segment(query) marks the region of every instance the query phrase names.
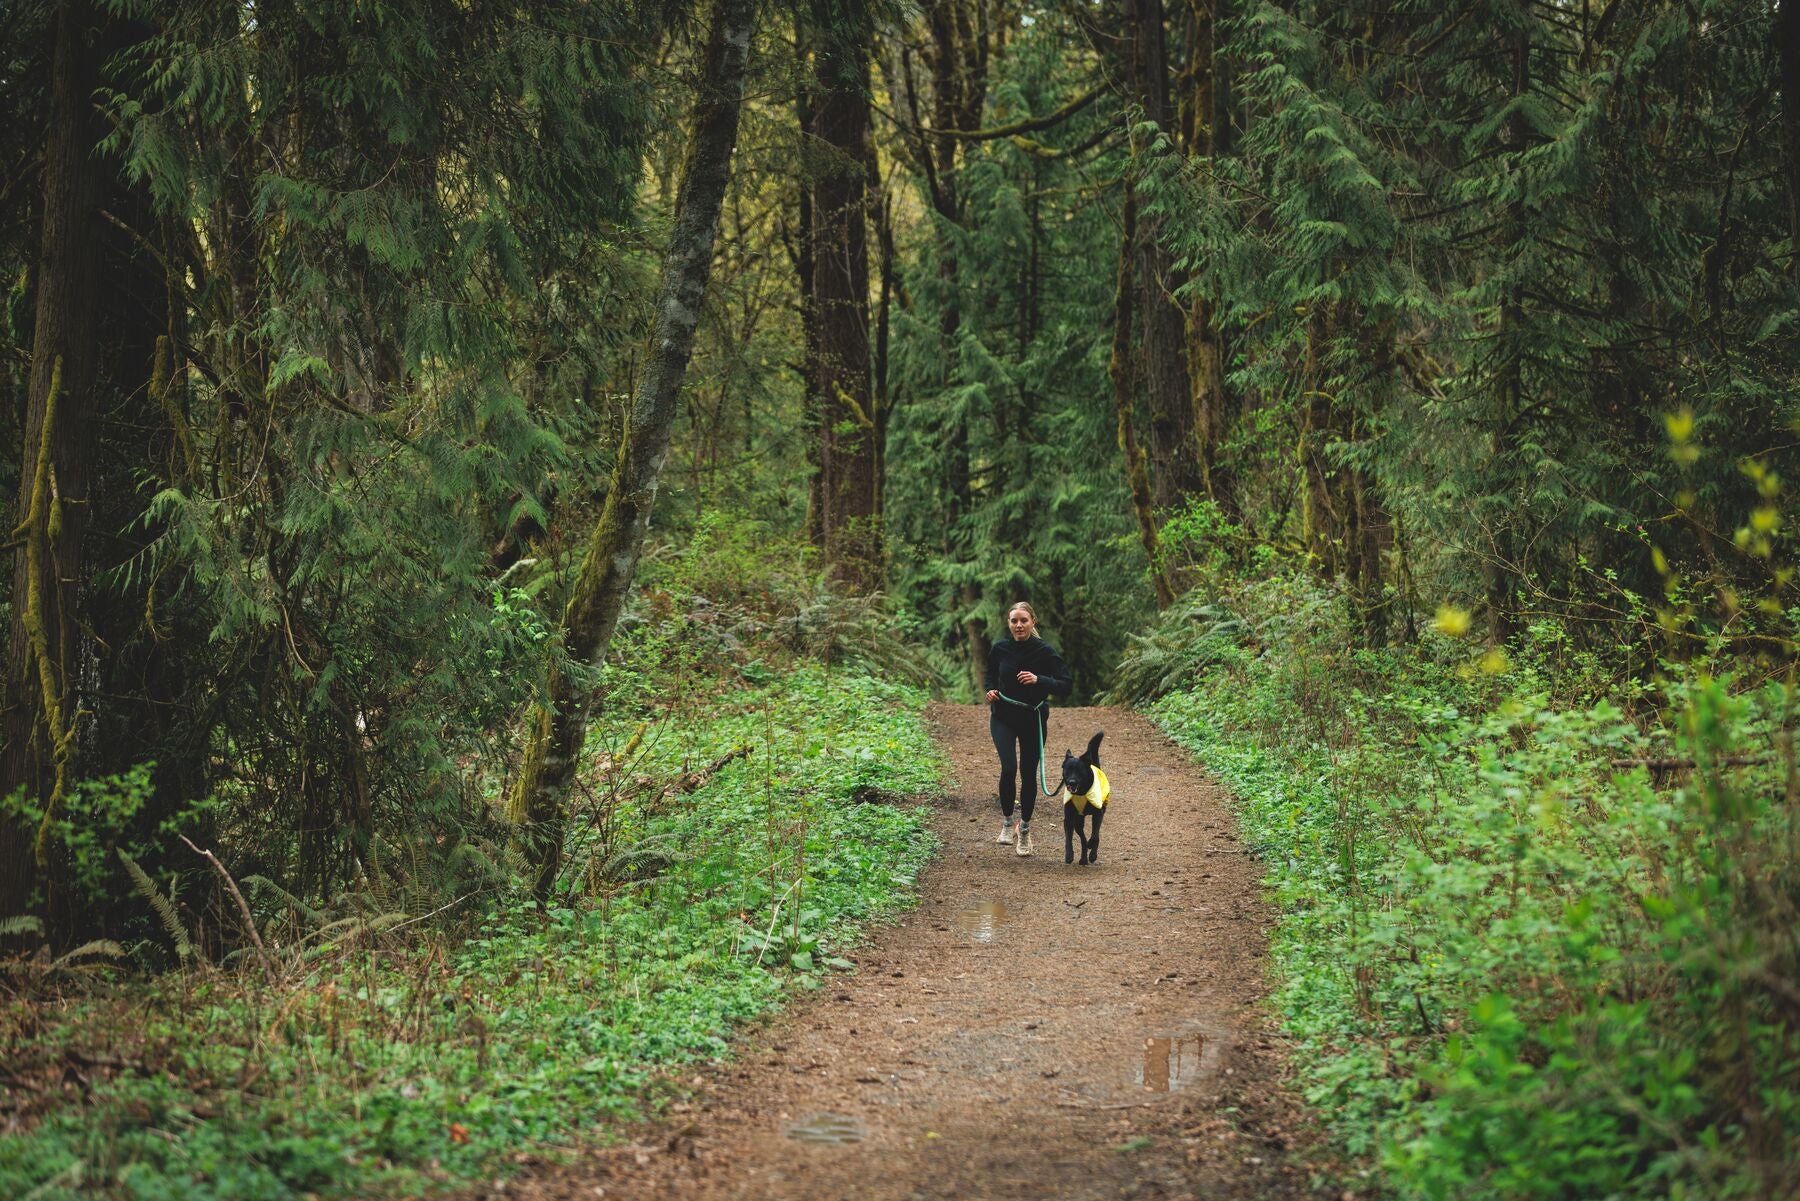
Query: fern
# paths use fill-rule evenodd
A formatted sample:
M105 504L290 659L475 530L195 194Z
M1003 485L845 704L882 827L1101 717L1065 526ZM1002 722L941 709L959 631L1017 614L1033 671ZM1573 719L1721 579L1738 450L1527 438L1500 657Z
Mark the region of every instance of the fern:
M297 914L309 924L316 926L324 921L323 913L264 876L259 875L244 876L240 882L251 895L268 894L288 909Z
M33 934L43 937L45 930L42 920L32 915L16 915L0 919L0 938L7 938Z
M83 960L99 957L115 960L120 960L126 958L126 951L120 944L112 940L99 939L89 941L58 956L53 962L52 967L58 970L65 970Z
M662 834L648 837L613 853L595 865L590 874L590 881L595 886L629 880L642 881L651 879L676 863L680 840L675 834Z
M170 938L179 961L185 964L193 956L193 947L187 932L171 900L161 895L154 883L133 858L119 847L117 853L131 878L135 889L150 904Z

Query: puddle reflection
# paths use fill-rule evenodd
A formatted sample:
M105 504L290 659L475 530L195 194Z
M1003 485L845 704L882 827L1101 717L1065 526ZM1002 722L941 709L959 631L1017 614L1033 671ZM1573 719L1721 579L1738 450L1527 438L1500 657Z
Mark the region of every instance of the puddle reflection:
M963 907L957 914L957 926L960 932L967 935L976 943L989 943L995 941L1000 927L1010 922L1011 916L1003 902L985 898L976 898Z
M1143 1060L1139 1081L1145 1091L1165 1093L1186 1088L1201 1076L1203 1071L1203 1056L1206 1040L1202 1034L1177 1036L1153 1036L1145 1039Z
M863 1141L867 1134L866 1126L858 1119L847 1115L832 1113L820 1113L793 1124L786 1131L788 1137L800 1142L829 1145L837 1145Z

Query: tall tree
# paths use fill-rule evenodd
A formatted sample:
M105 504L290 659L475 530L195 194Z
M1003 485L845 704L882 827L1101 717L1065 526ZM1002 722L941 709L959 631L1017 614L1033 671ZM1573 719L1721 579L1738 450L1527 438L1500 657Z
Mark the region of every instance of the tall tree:
M1194 387L1189 367L1188 317L1176 295L1184 282L1164 235L1165 216L1155 204L1139 204L1135 250L1143 387L1149 410L1149 453L1153 498L1163 511L1205 491L1201 455L1197 452ZM1134 151L1134 176L1141 173L1148 158L1163 152L1157 141L1177 136L1171 94L1163 0L1130 0L1131 92L1145 123L1156 131L1133 135L1141 144Z
M1790 243L1788 262L1798 301L1800 298L1800 3L1795 0L1779 0L1772 30L1772 39L1777 61L1777 84L1781 94L1784 173Z
M624 605L651 516L711 267L714 241L736 141L755 7L753 0L715 0L700 73L689 145L664 264L651 354L633 399L625 436L603 510L559 623L563 650L572 664L589 665L603 657ZM534 857L536 895L545 900L554 886L561 859L567 798L592 711L592 695L562 663L553 661L512 796L512 812Z
M979 125L985 102L991 53L988 5L978 2L975 21L966 7L949 0L935 0L926 7L923 55L929 70L929 92L915 75L915 53L905 38L886 64L887 83L903 113L903 144L932 211L930 255L934 273L929 290L937 305L935 373L919 384L935 393L949 387L959 374L959 341L962 319L957 242L962 220L962 189L959 177L960 134ZM944 431L944 492L946 511L936 550L944 561L968 555L966 522L971 506L968 415L960 411L949 414ZM973 688L980 689L987 648L979 580L967 576L946 584L943 603L959 641L963 668Z
M866 589L880 585L881 565L879 440L883 423L871 387L868 240L868 200L874 161L870 133L870 66L873 26L866 0L813 0L811 36L815 76L810 91L812 134L818 151L812 201L812 266L811 315L817 329L815 396L819 407L820 535L831 574L853 588Z
M502 531L546 526L543 482L605 473L614 448L571 445L599 421L561 397L607 369L622 321L588 301L618 278L618 237L641 172L644 86L635 67L652 36L632 5L542 4L527 28L505 4L262 6L208 1L130 10L51 5L43 23L77 28L73 76L47 34L23 79L62 77L43 156L16 158L41 196L27 254L11 177L1 208L8 263L43 260L26 293L50 321L34 355L45 370L24 484L12 656L5 758L15 785L0 846L9 898L43 883L9 864L31 854L38 829L131 848L153 873L179 846L162 824L212 795L217 819L189 813L187 832L230 831L232 860L308 894L394 873L396 841L451 851L490 822L457 767L530 692L476 666L490 651L534 663L536 654L493 618L489 551ZM84 925L131 921L122 870L84 883ZM153 761L152 794L129 821L107 809L104 777ZM70 718L56 737L41 706L46 680ZM26 348L15 301L5 321L17 362ZM65 823L43 822L61 778Z
M1113 337L1108 369L1114 399L1118 445L1123 456L1140 539L1150 566L1151 581L1159 608L1167 608L1177 597L1165 565L1145 455L1139 443L1135 427L1135 378L1132 348L1134 273L1134 242L1136 235L1136 204L1133 190L1125 189L1121 217L1122 235L1118 261L1113 320Z
M1206 159L1229 152L1233 119L1229 58L1219 50L1220 30L1228 15L1228 0L1187 0L1182 18L1183 40L1181 65L1176 74L1177 145L1188 159ZM1193 392L1192 451L1204 494L1231 514L1238 509L1228 469L1220 461L1220 453L1234 423L1238 406L1226 378L1227 348L1219 327L1217 298L1207 294L1203 287L1189 286L1185 294L1187 366Z
M4 751L0 753L0 797L22 791L42 814L35 823L0 815L0 913L23 913L52 860L47 834L77 777L78 736L89 712L81 706L79 681L83 638L78 617L95 430L100 221L99 115L92 100L103 46L99 16L85 3L60 6L54 18L38 259L34 277L36 300L18 506L10 543L16 548L5 679Z

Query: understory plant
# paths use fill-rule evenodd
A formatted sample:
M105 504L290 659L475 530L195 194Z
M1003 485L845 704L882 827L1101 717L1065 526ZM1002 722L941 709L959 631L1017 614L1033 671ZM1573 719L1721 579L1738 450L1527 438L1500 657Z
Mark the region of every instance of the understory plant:
M1280 1008L1295 1039L1305 1089L1343 1143L1400 1196L1430 1199L1791 1197L1799 1190L1800 1026L1800 783L1792 749L1793 683L1671 664L1652 682L1613 675L1603 654L1578 651L1555 625L1537 625L1507 648L1469 648L1449 633L1429 633L1420 647L1352 650L1346 605L1305 578L1265 579L1175 612L1126 671L1158 693L1151 715L1237 793L1247 841L1263 862L1280 919L1273 947ZM1178 662L1195 672L1171 691L1153 687Z
M548 906L533 905L505 851L469 845L471 893L445 897L440 911L393 885L410 877L405 862L373 873L364 891L326 904L262 878L241 882L255 931L229 966L206 963L150 976L127 970L131 947L76 961L18 959L0 980L7 1080L17 1125L0 1143L0 1196L281 1199L305 1196L403 1196L492 1176L512 1162L611 1135L619 1122L647 1113L681 1087L681 1065L722 1057L742 1024L831 972L849 970L861 928L907 903L933 843L916 800L936 787L941 769L922 723L923 692L764 645L702 672L688 656L667 657L647 621L604 672L614 702L588 740L564 873Z

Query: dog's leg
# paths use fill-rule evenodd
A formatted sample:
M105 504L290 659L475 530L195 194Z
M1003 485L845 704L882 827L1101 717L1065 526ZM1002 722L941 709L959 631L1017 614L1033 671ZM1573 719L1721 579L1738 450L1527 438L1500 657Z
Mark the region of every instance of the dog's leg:
M1101 824L1104 816L1104 809L1095 808L1092 815L1092 837L1084 842L1084 853L1088 863L1096 863L1099 848Z
M1079 814L1072 802L1065 801L1063 820L1065 839L1065 865L1073 862L1073 841L1076 831L1080 828L1081 819Z

